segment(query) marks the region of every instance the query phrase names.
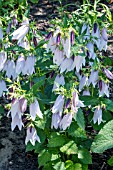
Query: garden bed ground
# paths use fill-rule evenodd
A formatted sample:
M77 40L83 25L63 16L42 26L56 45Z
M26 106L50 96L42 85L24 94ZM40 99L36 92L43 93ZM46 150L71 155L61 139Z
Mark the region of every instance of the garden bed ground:
M6 112L5 115L0 121L0 170L37 170L37 155L31 152L27 153L25 151L25 133L24 128L21 132L17 129L15 129L12 133L10 126L11 122L10 118L6 118ZM45 0L42 1L40 0L37 6L35 3L35 5L31 4L31 11L30 15L31 19L36 19L37 24L37 28L43 31L47 30L48 26L49 28L48 20L55 17L57 14L57 10L56 10L58 6L59 5L52 2ZM89 170L113 170L113 168L107 165L107 161L113 154L113 149L107 151L103 154L93 154L93 165L89 166ZM111 44L108 48L107 53L108 54L113 57L113 37L110 37L109 40ZM112 12L113 12L113 4L109 5L109 6ZM79 7L80 3L80 2L76 3ZM70 3L76 1L69 1ZM73 7L73 9L75 8L77 7Z

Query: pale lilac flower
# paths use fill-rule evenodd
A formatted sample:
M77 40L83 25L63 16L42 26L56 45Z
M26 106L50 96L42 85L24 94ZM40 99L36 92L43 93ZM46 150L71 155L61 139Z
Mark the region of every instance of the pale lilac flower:
M59 65L57 66L61 65L62 61L63 63L64 57L63 51L62 51L57 48L56 48L54 52L53 61L53 63Z
M113 74L111 73L112 72L107 69L104 69L104 73L106 74L107 78L112 79L113 79Z
M24 98L20 98L19 101L20 110L23 114L26 110L27 108L27 100Z
M18 24L18 20L17 20L15 15L12 19L12 25L15 26Z
M54 81L54 83L52 91L57 90L55 89L59 88L60 85L63 85L61 86L65 85L65 83L64 76L62 75L57 75Z
M73 63L72 68L76 67L76 71L79 72L80 70L81 68L82 70L82 65L86 66L85 65L85 57L79 56L75 56L74 58L74 62Z
M71 125L72 119L72 113L66 113L68 114L64 115L60 123L60 129L63 130L61 129L65 130Z
M24 38L16 44L19 44L17 45L27 50L31 49L30 48L29 42L26 37Z
M23 71L25 64L25 59L23 55L20 55L17 60L16 63L16 69L15 67L16 72L18 75Z
M79 86L79 91L81 91L85 85L86 86L88 83L88 77L87 76L83 76L80 81Z
M76 71L75 70L75 74L78 78L80 82L80 79L81 81L82 75L80 75L80 73Z
M6 30L6 32L8 35L11 29L11 23L9 23Z
M52 108L52 113L55 114L53 113L58 113L59 111L60 116L62 114L64 102L64 97L65 96L59 95L56 100Z
M7 91L7 89L6 84L4 80L0 80L0 98L2 96L3 92L3 91Z
M34 120L35 120L37 114L38 116L38 117L42 119L43 117L43 115L40 109L40 108L39 104L37 100L34 101L34 102L30 104L30 115L33 121Z
M11 34L12 36L12 40L18 40L18 43L22 41L21 40L25 37L29 30L29 22L27 18L22 24L22 26L20 27Z
M35 57L33 56L28 56L26 60L25 65L22 71L23 75L27 75L25 74L29 75L32 75L35 71L34 67L35 63Z
M39 136L38 136L35 128L33 127L28 127L27 130L27 135L25 141L26 146L29 141L30 141L33 146L34 146L36 141L39 141L37 142L41 143L40 140Z
M90 85L92 82L93 87L95 88L96 83L97 85L98 77L98 71L96 71L92 70L88 81L88 85Z
M107 43L108 37L107 36L107 32L106 28L103 28L102 30L102 34L100 40L100 46L99 50L102 51L103 48L106 52L107 48Z
M109 85L108 85L103 81L101 81L101 88L99 84L99 97L103 96L105 94L108 98L109 96Z
M60 66L60 73L63 73L64 71L68 71L66 72L73 70L72 63L73 65L73 59L71 58L65 58L62 62Z
M4 67L4 65L7 59L7 56L5 52L0 52L0 72Z
M87 40L85 39L89 40L90 38L90 28L88 24L87 26L85 22L82 27L81 34L85 31L86 31L85 35L84 36L84 40Z
M22 120L18 112L17 112L13 118L11 123L11 127L12 131L14 130L17 125L19 129L20 130L23 128L21 127L25 125L22 123Z
M55 129L59 129L58 128L60 124L62 114L58 112L57 113L53 113L52 116L51 128L53 129L53 126Z
M3 32L1 27L0 30L0 39L3 39Z
M17 76L17 74L15 68L15 62L12 60L7 60L7 61L4 66L4 71L6 71L6 75L10 80L11 76L14 80Z
M88 51L87 51L89 59L90 58L95 59L96 55L94 51L94 46L90 41L87 45Z
M90 96L90 91L88 90L84 90L82 95L85 96Z
M100 106L98 106L95 111L94 114L93 119L94 125L97 121L98 123L99 126L102 121L102 108L101 110Z
M97 23L95 23L92 31L92 37L93 41L97 46L99 50L100 47L100 31L98 26Z
M64 53L68 59L69 57L70 59L71 51L71 46L70 37L68 37L68 39L67 37L65 41L63 38L62 43L64 49Z

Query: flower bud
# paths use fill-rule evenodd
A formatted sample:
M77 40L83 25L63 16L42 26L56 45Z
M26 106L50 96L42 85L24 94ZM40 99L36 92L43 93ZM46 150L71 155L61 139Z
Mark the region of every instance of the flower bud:
M20 110L23 114L26 110L27 108L27 100L24 98L20 98L19 100Z
M34 46L37 47L38 45L38 43L36 37L34 35L33 40Z
M99 80L99 88L101 92L102 89L102 80Z
M74 31L71 31L70 39L71 41L71 45L74 45L75 35L74 36Z
M56 39L56 44L59 45L60 45L61 38L61 34L59 32Z
M94 25L93 30L94 28L94 33L96 33L98 25L96 24L98 23L94 23Z
M69 107L71 100L72 99L68 98L65 105L65 109L67 109Z
M49 32L45 39L45 40L49 40L50 38L53 34L52 30L51 32Z

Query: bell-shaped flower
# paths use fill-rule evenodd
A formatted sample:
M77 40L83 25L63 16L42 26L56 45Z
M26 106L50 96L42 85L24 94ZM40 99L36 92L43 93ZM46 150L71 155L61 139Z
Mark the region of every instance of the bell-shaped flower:
M6 71L6 75L10 80L11 76L14 80L17 76L17 74L15 68L15 62L12 60L7 60L7 61L4 66L4 71Z
M99 105L98 107L97 105L97 107L94 113L93 119L94 125L97 121L98 123L99 126L102 121L102 110Z
M30 115L33 121L35 120L36 116L37 114L38 116L38 117L42 119L43 117L43 115L40 109L40 108L39 104L37 100L34 101L34 102L30 104Z
M9 23L6 30L6 33L9 34L11 29L11 23Z
M106 74L106 77L112 80L113 78L113 74L111 73L112 72L107 69L104 69L104 73Z
M54 81L54 83L52 91L57 90L55 89L59 88L60 85L63 85L61 86L65 85L65 83L64 76L62 75L57 75Z
M15 116L13 118L11 123L11 127L12 131L14 130L17 125L20 131L22 129L22 125L23 127L24 125L22 121L22 118L20 116L18 112L16 112Z
M68 38L67 37L65 41L63 38L62 42L64 50L64 54L65 54L67 58L70 58L71 52L71 46L70 35Z
M72 113L66 113L68 114L64 115L60 123L60 129L62 130L66 130L71 124L73 115L72 117Z
M60 125L61 117L62 116L61 112L59 113L58 111L57 113L53 113L52 116L51 128L53 129L53 127L56 129L58 129Z
M2 51L1 53L0 51L0 72L4 67L4 65L7 59L7 57L6 53Z
M97 46L99 50L100 47L100 31L98 26L97 23L94 23L94 26L92 32L92 37L93 41Z
M6 92L7 90L6 84L4 80L0 80L0 98L5 90Z
M25 74L29 75L32 75L35 71L34 67L35 63L35 57L33 56L28 56L25 62L25 65L22 71L23 75L27 75Z
M107 36L107 32L106 28L103 28L102 30L102 34L100 40L100 47L99 49L101 52L103 48L105 52L107 49L107 43L108 37Z
M3 37L3 32L1 27L0 29L0 38L2 41Z
M75 68L76 66L76 71L79 72L80 70L81 68L82 70L82 65L86 66L85 65L85 57L80 56L76 56L75 55L74 60L72 67Z
M107 85L104 81L100 81L99 84L99 97L103 96L105 94L108 98L109 96L109 84Z
M89 25L86 25L86 23L83 24L83 26L82 26L81 34L83 34L84 33L83 39L84 38L85 41L86 39L89 40L90 39L90 28ZM85 33L84 32L85 32Z
M26 111L27 107L27 100L26 99L22 97L22 98L19 99L20 112L21 111L23 113Z
M13 16L12 21L12 25L15 26L18 24L18 20L17 20L16 16Z
M16 63L16 69L15 67L16 72L18 75L23 71L25 64L25 59L23 55L20 55L17 60Z
M62 62L60 66L60 73L63 73L64 71L68 71L66 72L73 70L72 63L73 65L73 59L71 58L65 58Z
M64 97L65 96L59 95L56 100L52 108L52 113L55 114L53 113L58 113L59 111L60 116L62 114L64 102Z
M30 50L30 46L28 41L26 37L24 38L20 41L19 42L18 44L17 42L18 46L19 46L27 50Z
M35 128L33 127L28 127L27 130L27 135L25 141L26 146L29 141L30 141L33 146L34 146L36 141L39 141L37 142L41 143L40 140L39 135L38 137L37 132Z
M94 51L94 46L90 41L87 45L87 49L88 49L87 53L90 60L92 58L94 60L96 56L95 52Z
M60 66L64 59L64 56L63 51L62 51L57 48L56 48L54 52L53 61L53 63L58 65L59 66Z
M88 83L88 77L87 76L83 76L80 81L79 86L79 91L81 91L85 85L86 86Z
M84 90L82 96L90 96L90 91L88 90Z
M21 40L25 37L29 30L29 22L27 18L22 24L22 26L20 27L11 34L12 36L12 40L18 40L18 43L22 41Z
M88 85L90 85L92 82L93 87L95 88L96 83L97 85L98 77L98 71L96 71L92 70L88 81Z

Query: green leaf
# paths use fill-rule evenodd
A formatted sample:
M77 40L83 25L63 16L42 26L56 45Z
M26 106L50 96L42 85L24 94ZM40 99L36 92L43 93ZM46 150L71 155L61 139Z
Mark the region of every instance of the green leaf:
M71 166L73 165L73 162L71 160L67 160L65 163L66 170Z
M92 142L91 150L92 152L99 153L103 153L104 151L113 147L113 120L110 121L104 125L104 126L100 131L95 138L93 144Z
M44 130L46 121L45 119L38 119L34 121L35 126L39 128Z
M90 152L86 149L82 149L78 150L78 157L83 164L92 164L92 158Z
M112 111L113 113L113 101L109 99L102 99L103 104L107 105L106 106L106 110Z
M60 133L56 132L52 132L50 138L48 142L48 147L56 147L63 146L65 142L65 139Z
M55 164L53 168L56 170L66 170L64 162L59 162Z
M33 3L38 3L38 0L29 0Z
M48 150L44 150L38 155L38 159L39 167L44 165L48 162L51 161L51 152L50 154Z
M60 148L60 151L67 154L68 155L73 154L77 154L78 150L78 148L74 141L70 140L72 141L70 141L64 145L64 146Z
M45 165L44 166L42 170L54 170L51 163L49 163Z
M113 166L113 156L111 156L111 158L106 162L111 166Z
M72 122L71 125L68 130L69 135L74 136L72 137L83 138L87 138L85 130L84 130L79 127L78 126L76 122Z
M94 104L94 107L97 103L98 105L99 99L97 97L85 96L80 96L80 100L83 101L84 101L84 105L88 106L91 105L93 106Z
M77 123L81 129L85 129L85 123L84 114L81 109L78 109L78 112L74 115L74 119L78 122Z

